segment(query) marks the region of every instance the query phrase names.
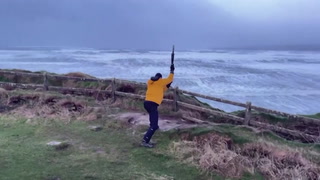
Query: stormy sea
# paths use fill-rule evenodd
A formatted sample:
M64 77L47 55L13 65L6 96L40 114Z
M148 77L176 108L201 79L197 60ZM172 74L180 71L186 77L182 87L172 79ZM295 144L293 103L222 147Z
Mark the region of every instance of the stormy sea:
M320 112L320 51L277 51L255 50L195 50L193 51L177 51L175 54L175 77L172 86L182 89L207 95L245 103L250 100L254 105L294 114L314 114ZM0 49L0 69L24 69L34 71L38 71L43 70L57 73L80 72L86 73L99 78L117 78L145 82L152 76L158 72L162 73L164 77L168 75L170 63L170 51L144 51L122 50L78 49L50 49L42 48L14 49ZM213 106L229 112L244 109L235 106L199 99L208 103Z

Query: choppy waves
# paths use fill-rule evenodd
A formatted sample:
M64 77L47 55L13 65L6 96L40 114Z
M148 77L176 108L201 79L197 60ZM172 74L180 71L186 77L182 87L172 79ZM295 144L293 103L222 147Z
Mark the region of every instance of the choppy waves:
M205 94L243 102L250 101L254 104L260 106L296 114L310 114L320 112L320 103L318 102L320 98L320 52L292 51L227 51L223 50L215 51L205 50L207 51L196 51L176 52L176 58L175 62L176 68L174 86L179 86L180 88ZM157 72L161 72L164 76L169 73L170 57L170 51L143 51L121 50L77 49L41 50L28 50L0 50L0 68L11 69L26 69L34 71L44 70L59 73L65 73L69 72L80 71L102 78L113 77L127 79L144 82ZM239 108L218 103L210 102L208 103L227 111L232 111L240 109Z

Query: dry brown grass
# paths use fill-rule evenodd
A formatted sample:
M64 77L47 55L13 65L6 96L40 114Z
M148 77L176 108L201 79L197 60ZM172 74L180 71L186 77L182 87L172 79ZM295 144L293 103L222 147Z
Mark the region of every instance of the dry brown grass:
M96 78L94 77L89 75L81 72L70 72L72 73L63 74L66 76L73 77L88 78Z
M11 91L15 89L16 88L10 85L5 84L5 85L2 86L4 90Z
M249 157L254 164L257 169L263 174L270 179L320 179L320 167L319 167L302 156L302 153L295 149L287 147L278 147L273 145L269 143L263 143L255 143L247 144L242 148L240 153L244 156Z
M26 94L12 95L7 97L5 101L5 106L12 107L11 111L5 113L8 114L22 116L28 118L34 118L57 119L64 120L69 123L72 120L83 120L87 121L94 120L101 118L104 113L96 109L100 109L89 107L86 101L76 99L71 96L62 96L50 95L43 93L38 92L31 94ZM100 108L102 110L105 108Z
M109 99L108 101L110 105L110 107L118 107L122 109L132 110L136 110L140 108L137 107L137 101L127 98L117 97L115 102L112 102L112 99ZM142 103L142 102L143 101L139 102Z
M242 146L234 145L230 138L213 133L209 133L209 134L197 136L191 138L188 134L184 134L179 142L173 142L170 147L170 151L178 158L187 163L191 163L196 165L207 172L216 172L224 176L238 178L242 176L244 172L248 172L252 174L256 171L258 171L264 175L267 179L320 179L320 167L303 157L301 152L288 147L281 147L262 142L248 143Z
M5 88L0 88L0 99L7 98L8 96L7 90L3 89Z
M216 172L227 177L241 177L244 172L248 172L253 173L254 171L253 165L248 158L242 156L231 150L231 139L214 133L193 137L192 140L184 140L177 142L173 143L170 149L176 156L186 162L195 164L205 171L211 172L212 171ZM183 137L183 139L190 139L188 135Z

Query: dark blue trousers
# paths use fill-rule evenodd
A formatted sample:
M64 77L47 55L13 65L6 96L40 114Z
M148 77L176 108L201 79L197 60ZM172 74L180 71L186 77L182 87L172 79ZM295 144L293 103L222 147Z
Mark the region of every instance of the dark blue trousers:
M158 122L158 107L159 105L157 103L149 101L145 101L144 103L144 107L147 111L149 114L149 116L150 126L148 130L144 136L144 138L143 138L145 142L149 143L149 142L151 139L156 130L159 129Z

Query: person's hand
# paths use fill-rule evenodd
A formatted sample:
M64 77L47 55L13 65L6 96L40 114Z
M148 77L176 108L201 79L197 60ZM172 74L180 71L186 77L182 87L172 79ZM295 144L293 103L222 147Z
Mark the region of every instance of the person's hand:
M172 82L168 84L165 86L168 88L171 86Z
M174 73L174 69L175 70L174 64L171 64L170 68L170 72L173 73Z

